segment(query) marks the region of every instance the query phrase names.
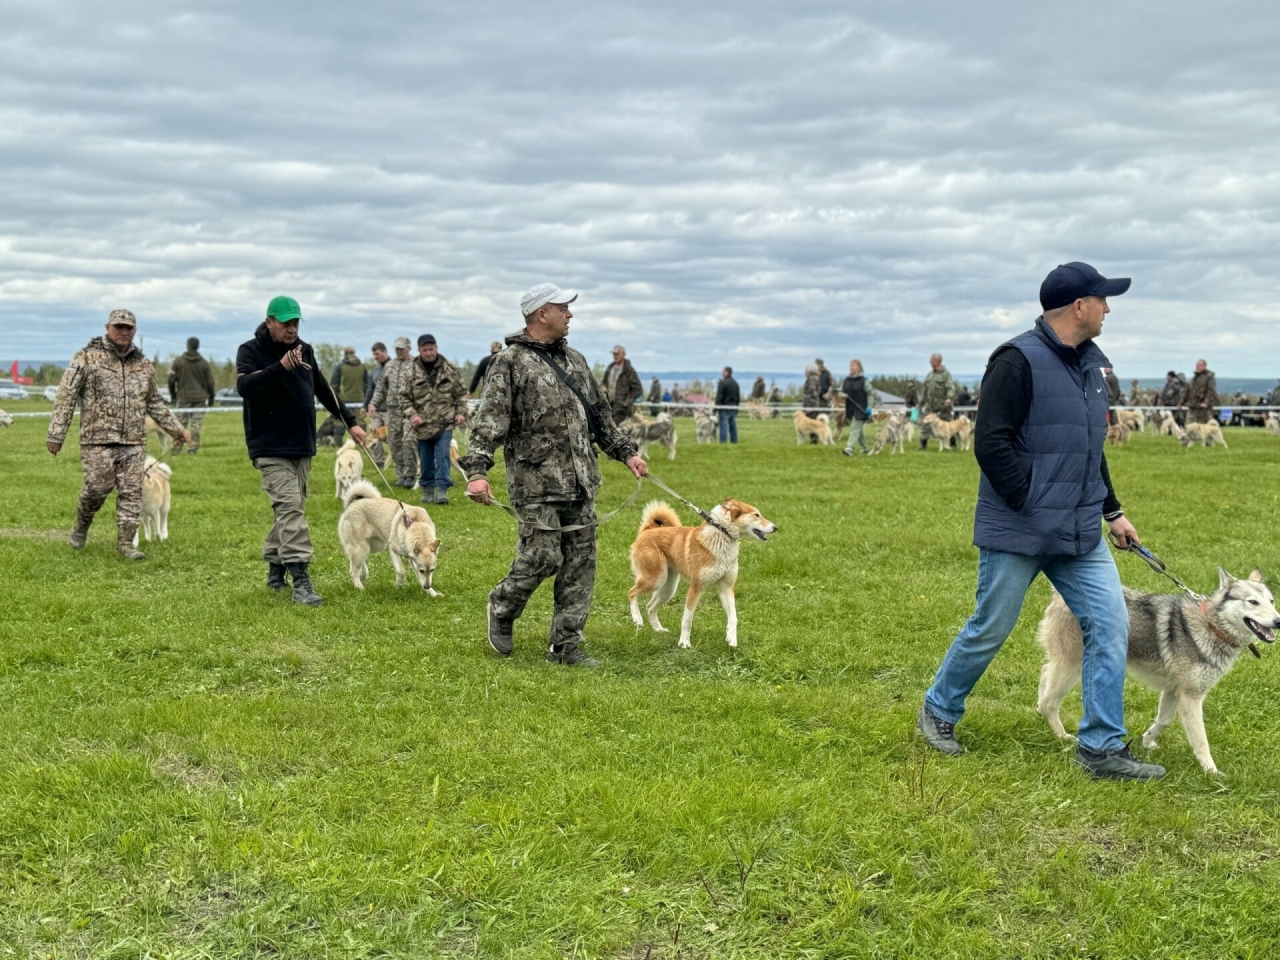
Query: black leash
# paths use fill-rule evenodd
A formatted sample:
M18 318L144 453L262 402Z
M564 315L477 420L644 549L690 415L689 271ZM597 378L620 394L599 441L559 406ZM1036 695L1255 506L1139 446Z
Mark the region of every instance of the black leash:
M1153 571L1168 579L1181 589L1187 596L1199 604L1202 612L1207 618L1206 605L1207 597L1199 594L1189 588L1185 583L1168 571L1166 563L1148 549L1140 544L1130 540L1127 546L1121 546L1115 535L1109 532L1108 535L1116 549L1132 553L1144 560ZM1248 648L1255 657L1261 659L1261 655L1255 643L1249 643Z

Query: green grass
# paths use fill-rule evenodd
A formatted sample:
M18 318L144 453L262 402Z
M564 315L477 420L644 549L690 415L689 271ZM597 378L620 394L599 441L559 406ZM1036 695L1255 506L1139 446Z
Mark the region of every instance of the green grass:
M692 652L629 622L625 597L637 508L601 530L599 574L587 648L603 662L596 672L553 668L542 661L550 601L545 588L516 627L516 655L500 663L483 644L484 597L511 559L515 531L506 515L463 502L433 509L444 545L433 601L414 587L396 591L386 557L372 558L369 590L354 591L337 544L330 451L317 458L309 509L323 609L301 609L265 590L259 548L270 513L245 454L238 415L208 417L204 451L174 458L172 538L132 565L114 554L110 503L78 555L64 543L80 478L74 443L56 461L43 451L44 421L21 421L0 435L0 571L0 956L109 957L1272 957L1280 950L1280 923L1270 899L1280 883L1280 717L1275 650L1242 661L1207 701L1206 722L1222 778L1205 777L1175 725L1158 752L1170 775L1157 785L1091 783L1033 710L1039 658L1032 636L1048 587L1036 583L1019 627L976 691L959 734L970 752L955 760L925 753L912 736L914 712L950 639L971 610L977 565L969 534L978 472L971 455L930 453L847 460L831 449L796 446L786 421L742 423L740 447L695 446L691 422L681 421L679 459L653 466L672 487L706 506L728 494L756 503L781 529L768 544L744 544L739 585L740 649L724 646L724 614L710 597L695 620ZM1280 569L1275 537L1280 441L1235 429L1229 450L1186 450L1149 436L1109 453L1113 478L1140 533L1194 588L1209 589L1219 562L1234 572ZM1156 696L1135 682L1127 688L1129 726L1141 732L1153 716ZM1166 586L1132 557L1118 560L1126 584L1156 591ZM619 503L631 487L618 464L607 464L601 507Z

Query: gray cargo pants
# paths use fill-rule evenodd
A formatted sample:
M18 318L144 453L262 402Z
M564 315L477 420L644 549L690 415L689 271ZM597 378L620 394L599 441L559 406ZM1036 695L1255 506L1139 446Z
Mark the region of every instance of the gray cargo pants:
M274 516L274 523L264 542L262 556L267 562L282 564L309 563L313 550L304 511L311 458L292 459L268 457L260 457L253 460L253 464L262 474L262 488L270 498Z
M518 619L536 588L546 579L554 575L554 607L549 639L551 645L580 642L590 610L596 570L596 526L566 533L531 530L522 524L516 556L506 577L497 584L489 596L495 615L504 619ZM549 526L564 526L595 521L594 500L523 505L516 508L522 519L536 521Z

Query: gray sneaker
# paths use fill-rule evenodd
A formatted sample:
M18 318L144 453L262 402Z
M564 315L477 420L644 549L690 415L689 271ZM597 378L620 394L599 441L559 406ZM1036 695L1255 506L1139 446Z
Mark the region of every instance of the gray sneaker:
M434 502L441 505L449 505L449 500L446 490L442 488L436 488Z
M1073 760L1095 778L1134 781L1144 781L1157 780L1165 776L1166 771L1163 766L1142 761L1132 755L1127 744L1119 749L1105 753L1096 753L1078 745Z
M936 717L928 711L926 705L922 704L917 714L916 725L928 745L934 749L950 755L958 755L965 752L956 739L953 724Z

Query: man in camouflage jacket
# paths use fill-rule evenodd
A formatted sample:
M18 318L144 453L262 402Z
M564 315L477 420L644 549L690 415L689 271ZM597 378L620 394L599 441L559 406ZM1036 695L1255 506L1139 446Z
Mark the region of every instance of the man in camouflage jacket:
M1207 363L1203 358L1196 362L1194 375L1186 393L1185 404L1187 406L1189 419L1195 423L1207 423L1212 419L1214 407L1218 405L1215 374L1207 368Z
M371 415L378 415L382 410L396 473L395 486L412 489L418 471L416 441L412 434L412 429L404 415L404 390L411 374L413 361L408 338L398 337L394 342L395 357L387 363L374 390L372 401L368 408Z
M953 401L958 392L958 386L952 376L943 364L941 354L933 354L930 358L931 370L926 376L920 389L920 419L931 413L937 414L940 419L948 421L953 419ZM921 429L920 448L926 450L929 437L926 431Z
M465 422L467 386L457 368L439 353L436 338L430 334L423 334L418 339L419 356L410 366L410 372L402 394L403 413L414 433L421 468L420 485L422 503L448 504L447 490L452 484L450 450L453 428Z
M602 382L602 388L610 403L614 421L619 424L633 416L636 400L643 392L641 381L632 364L626 357L625 348L617 344L612 351L613 362L606 368Z
M517 553L508 575L489 593L487 638L494 651L506 657L513 651L513 626L533 592L546 579L555 575L554 608L547 659L552 663L592 666L596 663L581 651L582 633L589 613L596 568L595 494L601 482L593 441L608 457L625 463L636 478L648 473L631 440L614 424L609 403L584 357L565 343L575 294L544 283L526 292L521 302L526 330L506 338L507 347L494 358L485 381L483 397L469 441L469 452L459 462L468 479L467 496L483 505L491 502L492 492L486 476L498 445L503 445L509 497L521 520ZM562 370L574 389L562 382L553 364Z
M108 317L105 337L96 337L74 355L59 385L46 445L55 457L61 450L76 407L81 407L80 438L84 483L78 499L75 524L69 540L73 548L83 548L91 522L113 489L117 491L117 550L128 559L145 559L133 544L140 517L146 453L146 419L148 415L179 443L189 443L191 436L163 403L156 386L153 365L133 343L137 318L128 310L113 310Z

